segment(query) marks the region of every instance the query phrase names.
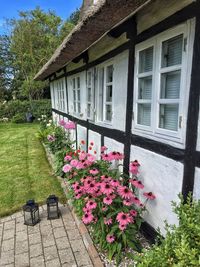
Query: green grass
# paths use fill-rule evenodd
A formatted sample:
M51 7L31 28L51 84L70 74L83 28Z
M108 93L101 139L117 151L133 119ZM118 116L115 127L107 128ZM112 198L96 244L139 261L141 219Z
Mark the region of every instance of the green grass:
M36 202L40 203L45 203L46 198L51 194L54 194L58 196L61 202L65 202L65 197L59 182L56 177L52 174L52 170L48 163L43 147L35 135L38 129L38 124L7 124L1 123L0 126L0 217L8 215L20 209L28 199L35 199Z

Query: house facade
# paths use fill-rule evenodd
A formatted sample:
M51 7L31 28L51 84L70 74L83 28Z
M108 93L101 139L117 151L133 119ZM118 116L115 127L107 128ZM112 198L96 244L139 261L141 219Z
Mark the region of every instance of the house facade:
M40 80L48 79L50 83L52 104L52 110L54 121L62 119L75 121L77 126L74 136L77 146L82 139L95 142L95 149L100 156L100 147L105 144L111 151L115 150L124 153L124 172L128 173L128 167L131 160L137 159L141 163L140 177L146 186L146 190L154 192L156 200L148 204L144 227L151 236L158 227L164 235L164 219L171 223L176 223L177 219L172 211L171 201L178 201L178 194L182 191L184 198L191 191L195 198L200 198L200 130L199 107L200 81L200 5L199 1L185 0L180 1L166 0L154 0L150 1L140 0L99 0L92 4L88 11L72 32L63 42L52 57L34 78Z

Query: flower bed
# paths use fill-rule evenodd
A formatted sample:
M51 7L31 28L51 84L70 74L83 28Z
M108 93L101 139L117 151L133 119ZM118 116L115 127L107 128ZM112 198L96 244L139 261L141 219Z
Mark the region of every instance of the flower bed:
M68 186L67 195L71 202L77 214L82 220L84 224L88 226L94 242L102 252L105 252L110 262L114 257L118 265L126 253L127 257L130 253L130 249L140 252L142 248L138 234L142 220L142 214L145 210L147 201L152 201L155 197L153 193L149 192L145 192L143 183L138 178L138 174L140 166L137 160L130 162L130 177L120 172L118 167L122 166L123 158L123 154L115 151L107 153L107 149L105 146L101 148L101 155L99 160L94 149L94 143L90 142L88 149L90 153L83 150L85 143L84 139L80 143L78 149L73 149L73 143L69 139L69 128L65 134L66 123L62 120L59 126L48 126L53 128L46 132L46 144L54 154L58 153L56 143L62 144L59 148L62 153L61 162L63 163L62 172ZM138 199L139 191L142 198ZM61 141L64 132L63 143ZM71 125L74 123L67 123Z

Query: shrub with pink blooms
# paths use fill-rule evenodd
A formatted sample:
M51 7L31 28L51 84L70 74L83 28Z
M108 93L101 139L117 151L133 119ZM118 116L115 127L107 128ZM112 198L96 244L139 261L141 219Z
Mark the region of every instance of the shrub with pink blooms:
M106 148L102 146L101 153L101 159L98 161L90 148L89 153L82 150L80 145L80 149L66 153L65 158L65 162L63 169L66 178L66 182L69 186L68 192L68 196L72 201L75 210L82 219L83 223L89 226L95 243L99 245L102 250L107 252L110 260L115 256L118 263L120 261L123 251L130 247L135 250L141 249L137 236L142 220L141 216L145 208L146 201L152 201L155 197L153 193L145 191L143 183L139 181L137 176L140 164L136 161L130 163L130 177L128 178L117 170L111 168L113 161L117 162L123 160L123 155L118 152L114 152L106 153ZM144 196L142 202L138 196L139 190L143 191L139 194Z

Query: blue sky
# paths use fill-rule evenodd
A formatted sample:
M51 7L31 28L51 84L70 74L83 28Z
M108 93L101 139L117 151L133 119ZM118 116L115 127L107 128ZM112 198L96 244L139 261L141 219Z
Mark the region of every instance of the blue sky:
M26 11L34 9L36 6L40 6L41 9L45 11L52 10L58 15L62 18L65 19L77 8L81 6L82 2L82 0L6 0L0 0L0 34L6 33L6 29L4 25L5 18L17 18L18 16L18 11Z

